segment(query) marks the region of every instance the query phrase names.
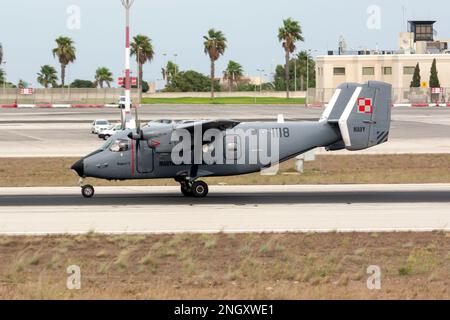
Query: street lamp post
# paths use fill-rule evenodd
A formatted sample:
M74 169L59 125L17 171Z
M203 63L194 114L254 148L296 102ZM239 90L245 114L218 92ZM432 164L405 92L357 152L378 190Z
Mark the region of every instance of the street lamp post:
M257 69L257 70L260 74L259 80L260 84L260 93L262 93L262 73L266 71L263 69Z
M175 70L175 76L178 72L177 59L178 55L176 52L174 55Z
M306 106L308 106L309 98L308 94L309 84L309 54L313 52L317 52L317 50L308 49L307 51L306 58L307 77L306 84Z
M3 82L3 94L5 101L6 99L6 78L4 77ZM0 64L2 64L6 66L6 61L4 61ZM7 74L5 73L4 73L4 76Z
M126 39L125 48L125 104L125 108L124 112L125 114L124 118L125 124L125 129L131 121L131 82L130 75L131 63L130 58L131 60L130 39L130 10L135 0L121 0L122 4L126 11L126 18L125 41Z

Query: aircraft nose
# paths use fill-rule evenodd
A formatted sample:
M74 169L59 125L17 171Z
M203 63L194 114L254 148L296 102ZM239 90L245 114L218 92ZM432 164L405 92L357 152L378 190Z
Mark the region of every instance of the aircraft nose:
M73 164L71 168L72 170L76 171L79 176L82 177L84 176L84 163L83 159L81 159Z

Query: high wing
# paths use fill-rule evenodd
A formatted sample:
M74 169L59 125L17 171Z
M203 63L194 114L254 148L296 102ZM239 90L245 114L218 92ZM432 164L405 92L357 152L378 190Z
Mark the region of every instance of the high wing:
M182 124L176 127L176 130L182 129L187 130L193 134L194 132L195 127L200 127L201 125L202 130L202 134L206 131L212 129L217 129L221 131L224 131L236 127L236 126L241 123L233 120L207 120L205 121L197 121L192 123L188 123Z
M170 126L166 128L160 128L153 130L150 128L143 130L141 139L150 139L159 137L165 135L169 134L174 131L179 130L188 130L193 136L195 128L201 128L202 135L208 130L213 129L217 129L223 131L234 128L241 123L233 120L206 120L202 121L196 121L187 123L183 123L175 126Z

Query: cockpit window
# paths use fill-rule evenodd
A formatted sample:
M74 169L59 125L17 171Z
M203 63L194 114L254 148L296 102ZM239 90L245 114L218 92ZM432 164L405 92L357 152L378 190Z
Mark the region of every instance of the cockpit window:
M128 150L129 148L129 141L127 140L115 140L111 145L109 148L110 151L115 152L123 152Z
M111 136L103 145L101 148L102 150L106 150L109 149L109 148L114 140L113 136L112 138Z

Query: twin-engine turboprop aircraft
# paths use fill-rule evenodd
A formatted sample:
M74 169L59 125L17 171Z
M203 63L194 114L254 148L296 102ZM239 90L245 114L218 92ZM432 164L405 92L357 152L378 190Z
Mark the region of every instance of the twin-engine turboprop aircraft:
M219 120L188 122L141 129L125 130L114 135L98 150L77 161L71 168L79 174L83 197L91 198L94 194L94 187L83 184L83 179L89 177L111 180L174 178L181 186L183 196L204 197L208 194L208 185L199 179L204 177L241 175L260 171L318 147L324 147L329 151L346 149L350 151L363 150L387 142L389 134L391 117L391 85L380 82L369 82L365 84L345 83L336 90L320 120L316 122L297 122L277 123L265 122L243 123L231 120Z

